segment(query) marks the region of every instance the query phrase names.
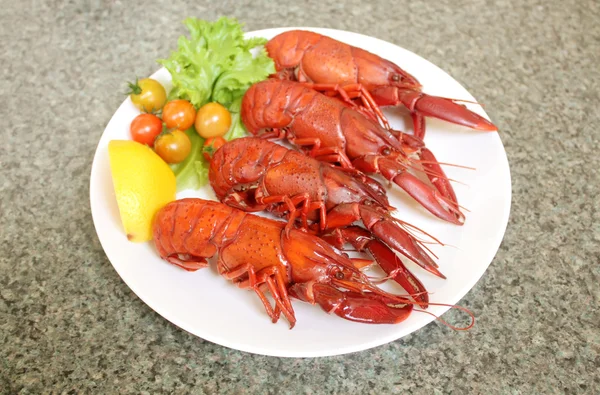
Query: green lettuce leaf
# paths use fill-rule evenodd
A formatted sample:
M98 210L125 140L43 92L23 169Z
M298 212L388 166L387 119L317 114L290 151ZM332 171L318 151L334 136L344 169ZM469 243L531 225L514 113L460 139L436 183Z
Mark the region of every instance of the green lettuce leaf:
M186 19L184 23L191 33L189 37L180 37L178 41L178 50L172 53L168 59L162 59L158 61L172 74L173 88L169 95L171 99L177 98L189 100L197 108L213 100L227 107L238 98L242 97L246 90L253 84L265 79L275 72L275 65L262 47L254 56L251 50L265 44L267 40L263 38L255 38L245 39L241 24L234 18L223 17L214 22L209 22L193 18Z
M241 113L240 115L242 97L240 97L232 102L229 108L230 112L231 112L232 122L231 126L228 132L223 136L225 140L229 141L238 138L247 136L248 134L241 120Z
M186 135L190 138L191 144L191 151L187 158L182 162L171 166L176 178L177 193L178 192L188 189L198 189L208 182L208 164L204 158L202 153L204 141L206 141L201 137L200 137L193 127L185 131Z

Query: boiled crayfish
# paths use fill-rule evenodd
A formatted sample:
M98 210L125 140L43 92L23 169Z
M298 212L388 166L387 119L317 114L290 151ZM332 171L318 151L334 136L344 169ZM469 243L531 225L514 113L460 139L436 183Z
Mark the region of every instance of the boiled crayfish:
M412 311L414 303L403 297L388 293L375 286L354 265L352 260L317 236L296 229L286 230L286 223L255 216L217 202L198 199L183 199L168 204L157 213L153 226L154 243L162 259L189 271L194 271L207 266L209 258L218 255L217 263L218 271L222 276L233 281L238 287L253 290L259 297L273 322L277 322L282 313L293 328L296 319L290 296L320 306L324 310L351 321L378 324L394 324L405 320ZM274 307L266 296L267 291L274 298Z
M372 179L356 172L346 172L290 149L263 139L248 137L230 141L215 152L210 164L209 179L218 199L225 204L246 211L258 211L267 210L277 215L288 217L288 230L293 227L297 218L306 230L309 221L318 224L321 232L340 248L346 241L360 251L368 251L388 274L408 291L422 307L427 307L428 295L423 285L402 263L394 254L388 254L388 246L402 254L426 270L445 279L438 269L437 265L422 246L422 241L411 234L410 228L415 228L392 216L390 206L382 187ZM360 222L366 229L348 227L356 221Z
M338 164L342 167L368 173L376 173L397 184L431 213L444 220L462 225L465 218L459 207L453 188L433 154L424 145L422 141L412 136L383 128L376 122L350 107L340 100L326 96L297 82L271 79L253 85L246 93L242 101L241 118L249 133L265 137L283 138L303 149L309 155L322 161ZM424 170L433 186L428 185L408 171L412 169Z
M423 93L417 79L392 62L364 50L313 32L297 30L282 33L271 39L266 45L267 52L274 61L278 72L276 77L317 84L319 89L332 91L336 90L346 98L362 97L365 105L374 111L383 124L389 128L389 124L377 106L391 106L404 105L411 113L416 137L423 139L425 134L425 124L424 117L433 117L478 130L487 131L497 131L497 126L453 100Z

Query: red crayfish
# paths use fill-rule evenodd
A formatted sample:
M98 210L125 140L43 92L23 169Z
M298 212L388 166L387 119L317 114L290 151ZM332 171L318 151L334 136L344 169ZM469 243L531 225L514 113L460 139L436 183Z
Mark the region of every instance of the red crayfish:
M478 130L487 131L497 131L497 127L486 119L453 100L424 93L421 85L416 78L395 64L367 51L313 32L297 30L282 33L271 39L266 45L267 52L275 62L278 78L314 83L320 88L338 92L347 99L361 97L365 105L376 114L385 127L389 128L388 122L377 106L391 106L404 105L411 113L416 137L423 139L425 134L425 124L424 117L433 117Z
M442 219L457 224L463 224L465 218L458 205L453 188L431 151L425 147L422 141L412 136L384 128L375 121L356 111L340 100L326 96L297 82L272 79L252 85L242 99L241 118L249 133L263 137L287 138L289 142L303 149L305 153L319 160L338 164L344 168L358 170L365 173L376 173L395 183L433 214ZM412 169L422 170L426 173L433 187L426 184L408 171Z
M154 243L161 258L190 272L207 266L209 258L218 255L217 262L218 272L241 288L253 290L260 299L273 322L277 322L282 313L293 328L296 319L290 296L320 306L324 310L351 321L379 324L394 324L405 320L413 309L414 303L403 297L388 293L375 286L354 265L352 260L317 236L295 229L286 230L286 223L252 215L218 202L189 198L169 203L156 214L153 229ZM274 298L274 307L266 296L267 291Z
M368 251L388 274L408 291L423 307L427 306L428 296L421 282L410 272L387 246L399 252L423 268L438 276L445 278L439 271L436 264L422 246L422 242L408 231L412 226L394 217L390 213L393 209L389 204L383 189L377 182L359 173L347 172L277 144L259 138L249 137L230 141L215 152L210 164L209 179L218 199L225 204L246 211L258 211L267 210L277 215L288 217L288 229L292 228L297 219L301 222L304 228L308 228L308 221L317 223L321 234L325 234L330 242L341 248L346 241L359 251ZM359 220L366 229L350 225Z

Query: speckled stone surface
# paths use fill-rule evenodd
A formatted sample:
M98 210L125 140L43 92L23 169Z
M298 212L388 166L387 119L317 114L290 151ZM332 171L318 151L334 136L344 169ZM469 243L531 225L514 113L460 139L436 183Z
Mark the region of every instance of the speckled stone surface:
M328 1L281 0L268 5L266 0L214 1L12 1L0 0L0 117L4 126L0 130L0 393L274 393L550 394L600 392L600 198L599 153L600 125L600 2L592 0L476 1ZM319 26L355 31L390 41L417 53L449 72L482 102L501 131L513 177L513 207L505 240L487 273L461 303L478 314L477 326L463 334L434 323L403 339L378 348L346 356L315 359L282 359L250 355L218 346L188 334L161 318L134 295L110 265L96 237L89 209L89 177L94 150L105 125L122 100L125 81L157 70L156 58L167 56L184 30L180 22L188 15L211 19L230 14L245 22L248 30L281 26Z

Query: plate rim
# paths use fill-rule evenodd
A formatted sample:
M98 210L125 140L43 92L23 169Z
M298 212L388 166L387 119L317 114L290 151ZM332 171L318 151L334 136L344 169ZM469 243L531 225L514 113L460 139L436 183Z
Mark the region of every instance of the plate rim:
M110 253L100 235L97 216L101 213L95 213L96 189L94 181L98 172L98 158L101 152L102 138L113 122L115 114L128 102L126 98L113 113L100 136L94 154L90 176L90 209L97 237L107 258L121 279L138 298L152 310L170 323L194 336L226 348L254 354L274 357L295 358L313 358L348 354L368 350L403 338L430 324L434 318L424 320L416 325L403 335L392 334L388 336L379 337L366 341L333 350L286 353L280 353L275 350L266 349L207 334L197 335L195 328L188 328L187 322L182 322L176 317L172 317L166 309L161 306L153 306L139 290L137 286L128 280L111 258L112 253ZM507 171L506 189L504 189L504 196L506 203L502 217L500 236L486 255L489 261L479 275L472 277L470 282L461 284L461 291L454 294L457 304L480 280L490 267L504 239L509 221L512 203L512 178L506 150L498 131L497 136L502 149L502 159L505 163ZM471 96L470 92L456 79L435 64L419 55L396 44L371 36L345 30L317 27L276 27L245 32L245 35L277 34L284 31L293 30L305 30L317 32L326 35L330 33L359 36L363 39L374 40L385 45L391 45L401 50L406 51L426 62L453 80ZM164 66L154 72L150 77L163 72ZM486 112L482 109L483 115L486 119L490 119ZM446 308L439 315L443 314L450 308Z

